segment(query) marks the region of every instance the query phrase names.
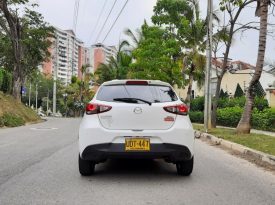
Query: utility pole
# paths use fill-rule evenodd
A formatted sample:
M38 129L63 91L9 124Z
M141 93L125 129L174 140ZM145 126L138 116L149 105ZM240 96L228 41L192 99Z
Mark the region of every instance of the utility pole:
M49 105L49 90L48 88L47 97L47 110L46 114L48 117Z
M207 15L208 19L207 38L207 49L206 53L207 57L206 73L205 78L205 96L204 115L204 126L206 133L211 127L211 93L210 89L211 79L212 57L212 42L213 22L213 0L208 0L208 4Z
M37 86L38 86L36 82L36 112L38 112L37 106L38 94L38 90Z
M56 41L55 46L56 48L55 49L56 51L55 56L56 54L55 59L54 74L53 78L54 82L53 87L53 115L57 114L56 113L56 86L57 74L58 58L59 51L58 46L58 34L56 34Z
M31 90L32 86L31 88L31 83L30 81L29 92L29 108L31 105Z

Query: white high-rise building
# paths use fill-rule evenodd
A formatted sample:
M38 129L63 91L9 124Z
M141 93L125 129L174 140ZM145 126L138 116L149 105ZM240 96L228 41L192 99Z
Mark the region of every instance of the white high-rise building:
M44 73L50 75L54 75L55 68L57 73L57 79L66 85L70 84L72 76L76 76L79 77L80 71L81 66L85 63L84 54L85 50L83 42L77 38L72 30L62 30L58 28L55 28L55 38L51 38L53 43L49 50L51 54L51 59L47 62L43 62L43 69L42 69Z

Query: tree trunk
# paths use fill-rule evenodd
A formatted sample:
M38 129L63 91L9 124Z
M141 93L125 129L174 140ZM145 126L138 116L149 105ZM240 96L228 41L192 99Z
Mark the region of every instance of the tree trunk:
M231 48L232 40L233 36L236 31L236 29L234 32L234 28L237 21L242 10L248 5L254 2L255 1L251 0L242 3L239 8L236 12L235 16L233 16L232 11L228 11L232 13L230 13L230 18L229 22L230 22L229 36L228 41L224 44L226 44L226 49L224 54L223 63L221 70L221 72L217 77L221 79L219 80L218 80L216 88L216 94L214 100L213 106L212 113L212 118L211 123L212 121L212 127L214 128L216 127L217 103L219 100L219 96L222 79L224 75L227 70L228 66L228 61L229 53ZM216 104L215 106L214 104L215 102Z
M191 98L192 90L193 79L193 75L190 75L189 78L189 84L187 93L186 102L186 103L190 109Z
M246 93L246 101L244 111L240 120L237 127L237 133L249 134L250 132L251 126L250 121L251 123L251 116L254 99L255 96L253 92L253 88L255 85L259 80L262 72L265 54L266 44L267 27L268 15L268 0L261 0L260 3L260 21L259 40L258 53L256 67L255 72L250 83Z
M18 68L17 69L17 65L14 66L14 67L12 79L12 94L14 98L18 101L21 101L21 87L23 83L22 78L21 76L20 78L20 72Z
M5 18L6 19L9 26L10 38L12 43L14 59L13 79L13 83L12 94L15 98L17 101L21 101L21 87L24 79L23 78L22 62L23 56L23 51L21 39L22 28L20 24L20 20L16 14L10 12L7 5L7 0L0 0L0 9L3 13Z

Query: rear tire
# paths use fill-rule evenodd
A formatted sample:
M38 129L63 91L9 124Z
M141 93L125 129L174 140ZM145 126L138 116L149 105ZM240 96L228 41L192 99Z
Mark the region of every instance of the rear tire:
M193 156L190 160L182 161L176 163L177 171L178 175L185 176L189 176L192 172L193 170L194 158Z
M80 155L79 157L79 161L78 159L79 165L79 171L82 176L89 176L93 174L95 169L95 164L97 163L90 161L81 159Z

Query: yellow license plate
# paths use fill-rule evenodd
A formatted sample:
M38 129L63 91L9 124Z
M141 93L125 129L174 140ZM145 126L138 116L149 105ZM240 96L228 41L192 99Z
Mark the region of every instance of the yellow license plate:
M150 139L148 138L126 138L125 141L125 150L128 151L150 151Z

